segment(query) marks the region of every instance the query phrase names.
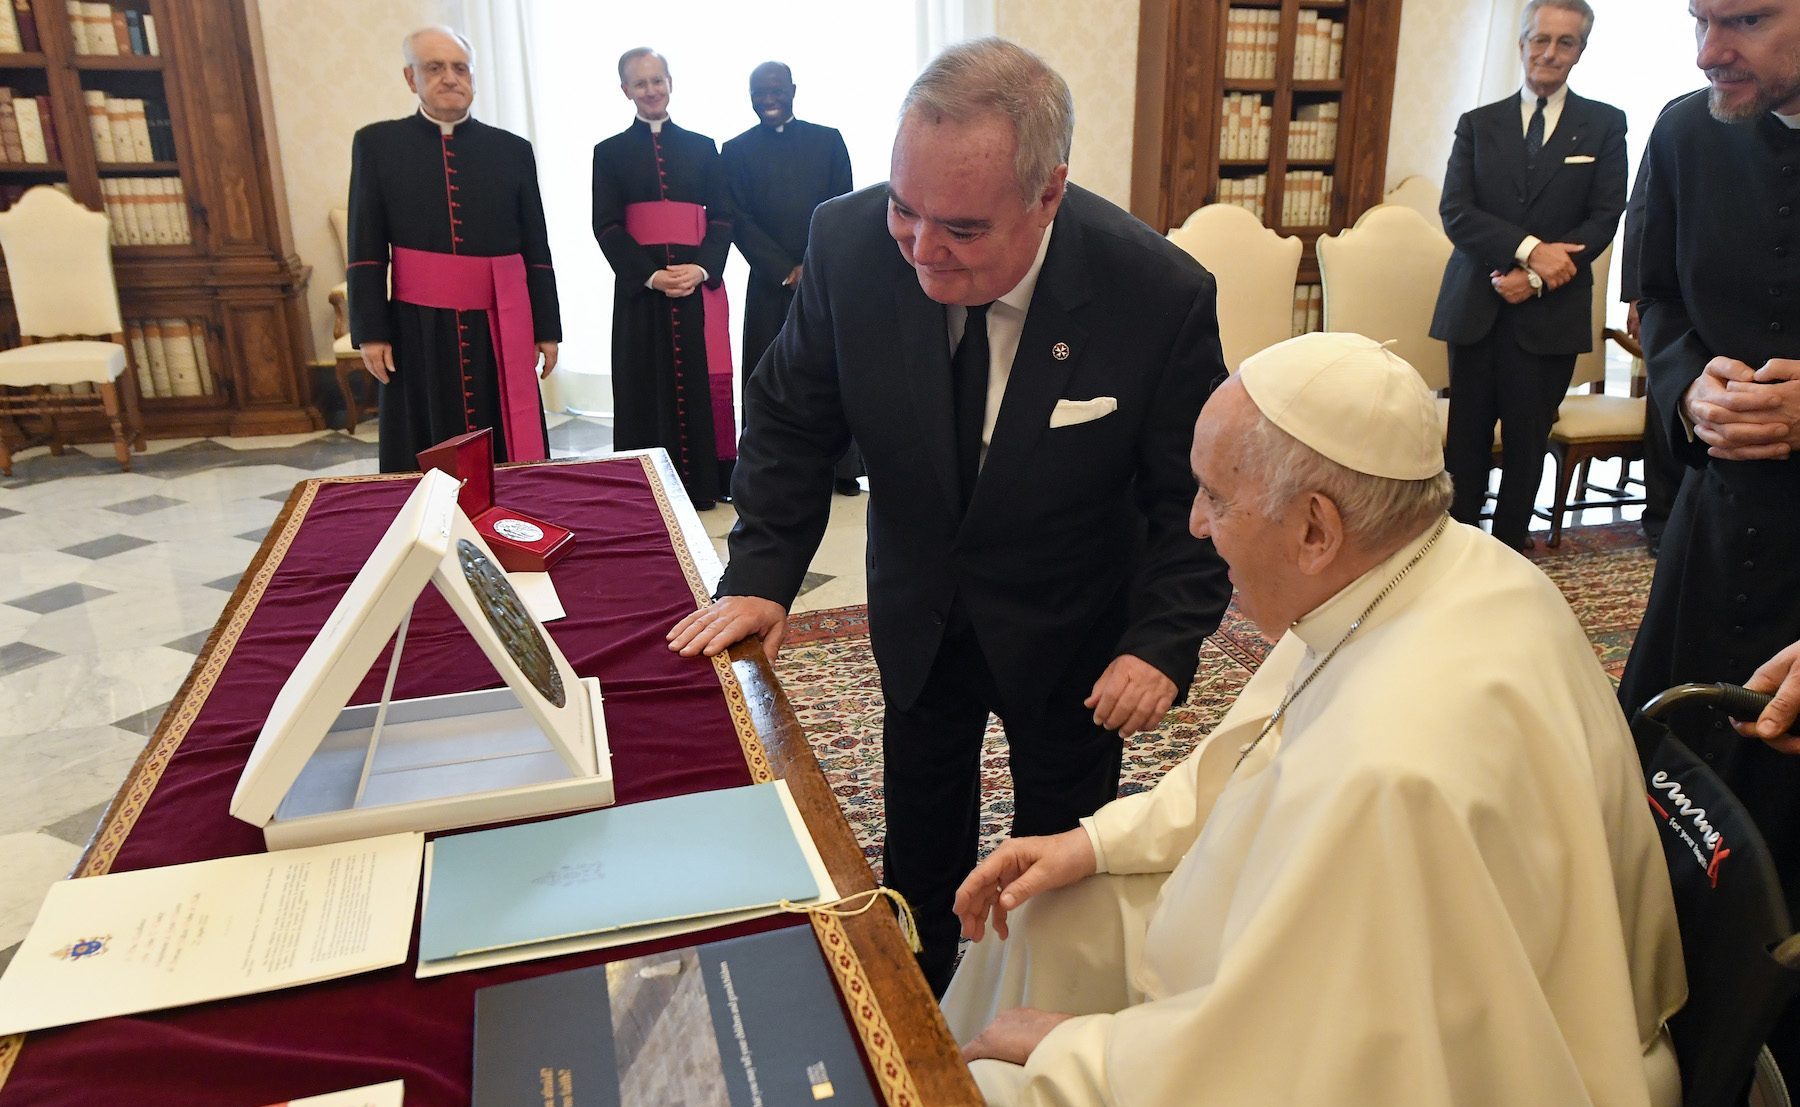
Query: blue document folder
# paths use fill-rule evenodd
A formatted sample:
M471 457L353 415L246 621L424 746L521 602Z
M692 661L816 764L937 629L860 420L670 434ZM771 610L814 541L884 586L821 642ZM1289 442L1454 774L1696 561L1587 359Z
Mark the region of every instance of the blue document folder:
M427 901L421 925L420 960L431 961L528 944L812 898L820 892L796 837L778 786L772 783L666 798L510 827L440 837L434 841L427 876Z

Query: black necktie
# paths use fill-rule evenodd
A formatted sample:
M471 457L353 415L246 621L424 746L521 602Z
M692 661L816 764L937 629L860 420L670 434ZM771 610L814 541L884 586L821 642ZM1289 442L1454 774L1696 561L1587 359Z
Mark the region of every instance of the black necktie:
M964 509L970 501L979 470L982 428L984 424L990 366L990 355L985 316L991 304L968 306L964 332L952 358L953 412L957 458Z
M1525 134L1525 142L1528 159L1533 161L1543 146L1545 133L1545 118L1544 111L1547 102L1546 97L1537 97L1535 110L1529 121Z

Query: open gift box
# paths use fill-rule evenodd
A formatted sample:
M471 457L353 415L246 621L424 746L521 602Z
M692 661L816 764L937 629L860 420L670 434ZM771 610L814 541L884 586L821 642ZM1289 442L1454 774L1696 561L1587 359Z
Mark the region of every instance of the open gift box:
M494 503L494 468L491 429L485 428L450 438L417 454L422 471L441 470L462 482L457 504L470 520L505 570L512 572L545 572L567 552L573 537L571 530Z

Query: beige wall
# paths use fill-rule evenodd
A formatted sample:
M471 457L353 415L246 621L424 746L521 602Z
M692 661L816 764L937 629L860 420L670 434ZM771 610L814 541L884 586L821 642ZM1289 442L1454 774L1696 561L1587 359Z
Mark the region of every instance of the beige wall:
M996 32L1037 52L1070 83L1076 108L1076 125L1070 179L1126 208L1129 204L1139 7L1135 0L1084 0L1079 4L1062 0L996 0Z
M400 38L418 26L443 20L443 3L431 0L260 0L259 6L277 138L297 252L313 271L307 299L317 357L330 360L332 315L327 298L332 287L343 280L343 261L328 221L328 210L346 204L352 134L365 123L404 115L416 104L401 75Z

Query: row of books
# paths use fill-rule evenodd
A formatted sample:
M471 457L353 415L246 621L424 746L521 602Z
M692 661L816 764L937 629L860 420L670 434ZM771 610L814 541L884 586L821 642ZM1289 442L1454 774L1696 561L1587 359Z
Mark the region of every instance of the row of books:
M1297 170L1288 172L1284 178L1281 226L1322 226L1329 223L1333 178L1330 173L1313 170Z
M1279 34L1280 11L1276 9L1250 9L1233 7L1227 9L1225 40L1224 75L1228 79L1273 79L1276 71L1276 56Z
M159 51L155 21L152 15L134 8L116 7L101 0L67 0L66 5L71 29L74 52L79 55L124 56L158 56Z
M1267 191L1267 173L1260 173L1252 176L1223 178L1218 181L1217 202L1243 207L1252 212L1260 221L1265 219Z
M1322 330L1322 286L1315 284L1300 284L1295 287L1293 306L1293 332L1294 336Z
M49 96L31 96L9 87L0 87L0 164L42 164L61 161L60 143L55 130Z
M1335 158L1340 104L1334 101L1299 106L1289 127L1287 152L1290 160L1329 160Z
M126 177L122 178L103 178L100 183L106 212L112 222L114 244L126 246L161 246L189 244L192 240L187 202L181 180L176 177Z
M181 397L211 395L216 391L207 350L205 324L201 319L166 318L126 321L126 333L138 374L140 394L146 398Z
M42 49L34 14L32 10L33 0L0 0L0 53L36 52Z
M1341 76L1345 28L1344 23L1314 11L1301 11L1299 17L1296 32L1293 77L1297 80L1332 80Z
M97 158L103 163L142 163L175 160L171 121L166 105L160 100L152 99L108 97L104 91L90 89L82 92Z
M1244 93L1229 93L1223 99L1221 110L1221 122L1220 157L1228 160L1263 160L1269 156L1272 125L1272 105L1265 103L1261 95Z

